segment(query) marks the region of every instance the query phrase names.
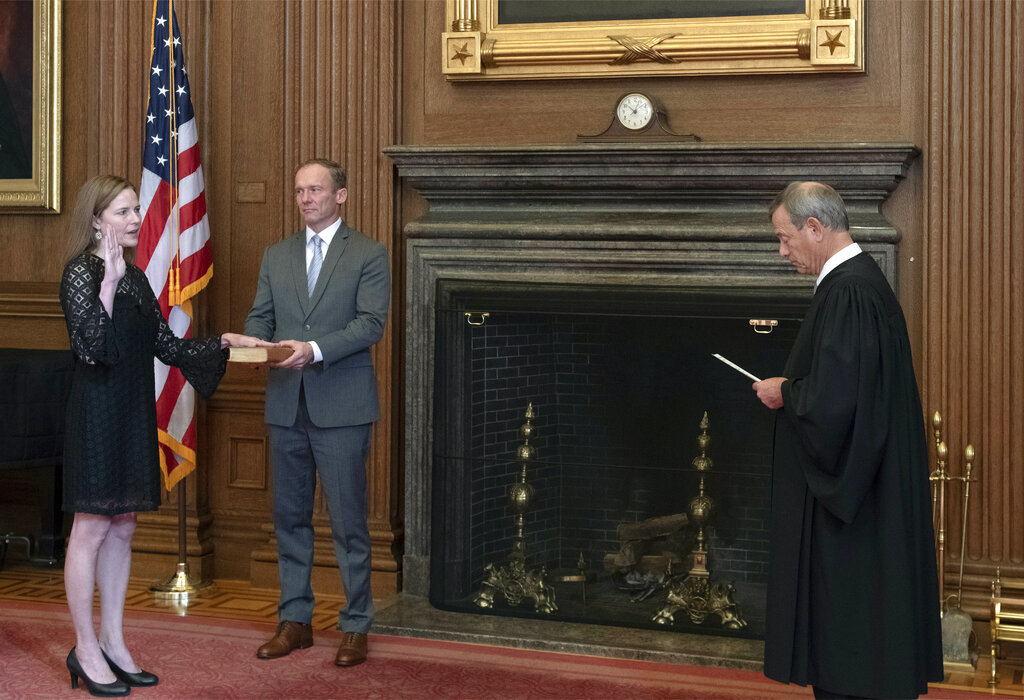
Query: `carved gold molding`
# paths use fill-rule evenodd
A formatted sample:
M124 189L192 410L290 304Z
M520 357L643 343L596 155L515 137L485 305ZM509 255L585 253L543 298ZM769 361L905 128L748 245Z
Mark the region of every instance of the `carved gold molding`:
M750 17L729 17L611 22L550 22L531 24L498 25L498 0L446 0L446 31L442 35L442 71L449 80L480 80L681 75L825 72L836 71L863 72L864 0L806 0L805 14Z

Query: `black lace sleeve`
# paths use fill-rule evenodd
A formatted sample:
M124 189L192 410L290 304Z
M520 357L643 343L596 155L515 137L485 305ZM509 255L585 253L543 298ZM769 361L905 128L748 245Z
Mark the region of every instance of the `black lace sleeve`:
M177 338L164 318L158 302L147 285L143 285L149 293L146 302L150 307L157 323L157 334L155 342L155 353L157 358L165 364L179 368L187 381L206 399L213 394L226 370L228 354L228 350L220 348L220 338L216 336L207 338Z
M70 346L76 357L90 364L115 365L120 358L114 325L98 296L103 273L102 261L98 259L93 260L90 255L81 255L68 262L64 269L60 289L60 300L67 326Z

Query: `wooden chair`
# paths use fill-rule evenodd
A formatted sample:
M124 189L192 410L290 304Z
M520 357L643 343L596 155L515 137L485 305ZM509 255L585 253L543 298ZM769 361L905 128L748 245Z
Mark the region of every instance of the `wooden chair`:
M997 673L997 656L1000 650L999 646L1003 641L1024 642L1024 597L1011 597L1003 595L999 569L997 569L997 576L993 582L990 603L991 651L991 676L987 685L994 687L1000 682Z

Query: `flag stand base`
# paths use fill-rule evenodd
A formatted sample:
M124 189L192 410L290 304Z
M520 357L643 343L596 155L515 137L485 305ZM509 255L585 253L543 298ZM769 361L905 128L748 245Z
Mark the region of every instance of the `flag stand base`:
M188 600L193 597L197 597L202 592L211 592L214 588L214 584L209 581L201 581L189 575L187 562L179 562L174 575L153 585L150 589L158 600L175 601L187 604Z
M185 479L181 479L178 483L177 499L178 503L178 561L175 573L168 578L151 585L150 589L157 601L167 602L179 608L183 608L187 606L191 598L199 597L200 593L208 593L214 591L214 585L212 581L203 581L189 575L186 554L186 505Z

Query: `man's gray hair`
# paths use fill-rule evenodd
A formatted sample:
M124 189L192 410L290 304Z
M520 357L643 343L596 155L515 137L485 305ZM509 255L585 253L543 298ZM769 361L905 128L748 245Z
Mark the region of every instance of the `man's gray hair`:
M835 189L827 185L814 182L792 182L774 199L769 208L769 219L780 206L787 212L794 227L798 229L804 226L809 218L813 217L819 220L825 227L836 231L845 232L849 231L849 221L844 201Z

